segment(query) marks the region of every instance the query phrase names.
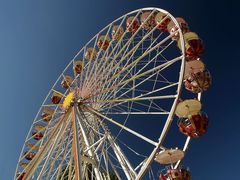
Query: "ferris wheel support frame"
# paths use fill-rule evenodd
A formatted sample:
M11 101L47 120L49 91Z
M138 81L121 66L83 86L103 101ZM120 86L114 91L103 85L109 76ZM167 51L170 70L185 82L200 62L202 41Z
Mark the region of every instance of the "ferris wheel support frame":
M127 176L128 180L134 179L136 177L136 173L130 164L127 159L122 152L120 148L117 144L112 138L109 134L108 136L108 139L112 145L113 150L117 157L123 170L124 171L126 176Z
M94 160L98 165L98 161L97 159L94 155L90 147L90 144L88 139L84 128L82 123L82 119L79 117L82 117L82 115L80 115L80 111L78 106L78 109L75 105L74 108L76 111L77 116L74 116L74 118L76 118L78 122L82 136L86 146L88 149L87 154L88 152L89 157L94 159ZM103 179L98 167L95 166L93 167L97 180L101 180Z
M185 65L185 51L183 47L184 47L184 42L181 30L179 30L179 32L181 41L182 55L181 59L182 59L178 85L177 94L174 101L170 112L169 113L167 120L165 124L162 132L159 138L159 140L154 149L149 157L143 164L136 178L137 179L141 179L144 175L146 173L147 169L152 161L153 161L154 157L159 150L162 149L162 144L168 131L173 120L174 113L177 103L177 101L181 93L182 84L183 80L184 69ZM166 13L174 22L177 25L178 29L180 29L178 24L176 20L171 14L164 10L159 8L155 8L149 7L151 8L145 8L136 10L129 13L127 14L130 14L138 11L151 10L160 11ZM191 139L188 137L185 143L183 150L186 151ZM87 141L87 139L83 138L86 144ZM48 96L47 96L43 103L45 102ZM116 21L121 18L121 17L116 20L114 21ZM60 75L58 79L60 79L61 75ZM88 148L90 144L88 142L88 144ZM37 116L40 112L40 109L38 113ZM29 132L28 135L31 131L31 128ZM174 167L178 166L179 163ZM49 95L51 91L47 94ZM78 53L77 55L74 57L77 57ZM68 65L67 67L64 69L67 69ZM98 173L100 173L98 169ZM93 39L95 37L94 35ZM53 87L55 86L55 83ZM88 149L91 150L91 148ZM102 30L103 31L105 28Z

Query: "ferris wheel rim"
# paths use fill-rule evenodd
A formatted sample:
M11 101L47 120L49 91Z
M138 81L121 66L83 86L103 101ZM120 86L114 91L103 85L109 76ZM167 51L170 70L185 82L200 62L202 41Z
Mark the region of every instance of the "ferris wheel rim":
M63 73L75 60L75 59L82 50L86 47L88 43L102 32L106 28L111 24L112 24L123 17L136 12L150 10L156 10L168 14L177 26L179 27L178 23L175 18L176 17L172 16L169 12L159 8L149 7L148 8L144 8L138 9L134 11L128 13L120 17L112 22L100 31L89 41L85 45L70 62L62 72L55 82L54 84L48 93L48 94L40 107L38 112L34 120L37 118L45 102L50 95L52 91L52 90L56 84L60 79L62 77ZM179 77L178 87L178 91L175 99L170 112L167 119L166 123L172 119L173 119L174 113L176 107L177 101L181 93L183 78L185 63L185 51L183 47L184 47L184 41L183 36L181 31L180 34L181 44L182 50L182 57L181 69ZM164 140L164 137L161 141L159 138L158 144L156 147L156 152L154 152L154 149L150 157L151 157L149 164L153 161L154 157L154 156ZM167 131L162 131L161 136L165 136L167 133ZM31 126L27 136L29 136L32 130L33 126ZM142 172L140 171L138 174L137 179L141 177L143 175L138 175ZM22 155L24 149L24 145L21 152ZM63 94L66 94L68 90L65 90L67 91ZM16 168L16 172L15 175L16 177L17 170ZM168 124L169 128L171 124ZM145 169L147 169L148 166L147 165ZM18 165L20 162L19 160ZM188 140L185 141L188 142Z

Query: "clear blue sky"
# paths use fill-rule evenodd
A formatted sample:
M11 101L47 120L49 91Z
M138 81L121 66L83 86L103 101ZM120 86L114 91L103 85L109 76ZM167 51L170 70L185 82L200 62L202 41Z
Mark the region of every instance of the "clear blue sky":
M208 134L192 143L189 151L186 157L185 164L191 167L194 180L219 180L238 179L240 168L239 164L240 158L240 133L239 104L240 100L239 69L240 65L239 56L240 51L239 36L239 5L233 0L224 1L208 0L195 1L191 0L91 0L85 1L81 0L0 0L0 87L1 97L0 110L1 114L0 121L0 180L12 180L17 161L22 145L36 113L48 91L58 76L69 61L84 44L102 28L118 17L132 10L143 7L159 7L167 10L174 15L184 17L189 23L192 29L200 34L205 43L206 51L204 58L213 76L213 85L208 92L204 94L204 108L208 113L211 121Z

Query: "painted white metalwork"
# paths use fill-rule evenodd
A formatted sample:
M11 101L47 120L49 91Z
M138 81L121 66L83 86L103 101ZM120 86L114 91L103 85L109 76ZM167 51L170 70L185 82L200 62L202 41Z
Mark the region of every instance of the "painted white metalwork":
M119 179L142 179L147 171L150 178L154 178L151 165L157 152L165 148L164 141L172 122L177 102L181 92L185 62L184 42L182 33L176 20L171 14L164 10L157 8L144 8L129 13L115 20L97 34L82 48L66 67L50 90L34 120L26 139L20 155L14 179L18 179L16 173L25 174L25 179L62 179L67 175L68 179L110 179L111 175ZM158 31L158 23L149 31L143 30L143 24L149 20L150 16L140 25L134 33L130 33L125 30L118 41L110 40L108 47L104 50L98 47L98 39L102 34L111 37L111 30L115 24L123 27L128 17L133 15L133 20L137 20L144 11L151 11L151 15L161 11L166 14L162 21L170 18L178 28L182 48L176 51L172 37L174 35ZM137 122L140 118L151 117L158 117L160 122L166 121L158 138L154 140L132 128L128 127L128 120ZM151 151L146 154L131 146L133 142L126 142L129 140L124 138L124 143L120 143L123 132L129 134L135 138L144 140L137 142L150 147ZM31 134L38 123L45 126L42 139L36 141ZM49 122L43 121L41 114L43 107L50 107L54 109L54 114ZM73 75L73 81L70 88L64 90L60 88L61 80L66 79L66 75ZM89 46L99 50L92 61L84 58ZM51 99L52 91L63 95L60 104L52 104ZM69 93L74 91L75 95L65 110L62 106L64 100ZM73 72L74 62L82 59L82 73ZM24 151L29 152L36 151L35 157L30 161L26 161ZM136 163L134 157L126 157L126 149L140 159ZM30 143L40 147L37 151L26 146ZM188 147L190 140L188 137L183 149L185 152ZM20 167L20 162L28 162L25 168ZM164 107L165 100L169 104ZM180 160L176 165L176 168L180 164Z

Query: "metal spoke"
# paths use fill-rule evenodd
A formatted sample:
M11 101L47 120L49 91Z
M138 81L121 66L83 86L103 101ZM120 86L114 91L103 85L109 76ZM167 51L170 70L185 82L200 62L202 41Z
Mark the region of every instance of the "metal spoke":
M155 179L151 164L157 152L166 149L163 143L172 122L174 113L181 90L184 70L185 53L184 48L184 41L180 27L174 17L164 10L157 8L144 8L126 14L111 23L96 34L77 54L64 69L50 90L34 120L27 136L21 152L16 171L15 180L19 174L24 175L24 179L69 180L73 179L80 180L111 180L111 175L120 179L136 180L144 178ZM154 121L148 125L164 126L158 140L152 140L147 133L139 133L136 127L132 128L129 122L150 116L158 118L162 121ZM169 19L177 26L175 33L170 33L159 30L159 25ZM138 140L140 145L146 145L147 152L139 150L136 144L124 138L125 133L132 136ZM153 23L151 28L146 28L146 24L150 23L158 12L165 13L160 22ZM90 60L86 57L86 52L89 47L96 49L97 53L94 59ZM118 39L113 39L112 32L114 25L118 25L117 31L124 29ZM134 25L136 19L139 23L134 31L127 29L126 24L131 17L130 26ZM98 40L104 35L103 41L109 40L106 48L100 47ZM180 36L180 46L176 47L175 34ZM187 138L183 151L187 150L191 138ZM77 69L75 61L82 61L78 64L81 69ZM29 153L33 153L33 158L26 158ZM35 137L33 133L39 133L39 138ZM179 166L180 161L175 164L175 168ZM148 11L148 16L141 18ZM166 123L162 125L164 118Z
M136 136L149 143L155 146L157 145L157 143L142 135L134 131L129 128L126 127L112 119L107 117L101 113L100 113L92 108L90 107L86 107L90 110L89 111L103 118L116 125L130 133Z

